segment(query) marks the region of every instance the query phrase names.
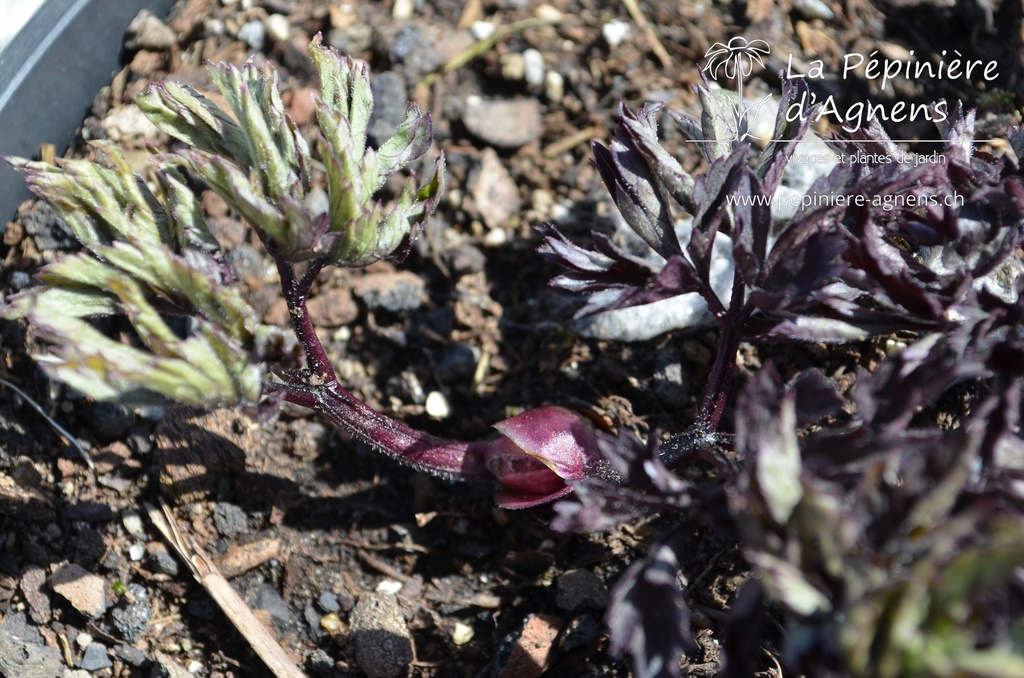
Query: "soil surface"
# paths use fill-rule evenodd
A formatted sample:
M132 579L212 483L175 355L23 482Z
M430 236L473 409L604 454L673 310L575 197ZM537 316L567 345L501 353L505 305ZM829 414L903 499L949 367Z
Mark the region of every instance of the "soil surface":
M372 133L378 142L393 131L410 99L434 115L435 149L447 154L449 194L405 263L324 273L310 310L344 384L376 408L433 433L468 439L487 437L493 423L540 404L589 408L615 426L680 432L691 419L715 349L714 334L700 329L627 344L582 335L571 319L582 301L545 286L556 271L533 252L539 241L530 226L553 219L573 238L595 229L614 233L613 207L591 161L590 140L610 140L620 100L635 108L648 100L695 114L699 65L711 44L739 35L768 41L773 53L744 85L752 96L778 91L782 55L795 54L804 74L819 60L827 71L841 74L846 54L921 55L948 51L1002 65L998 80L899 79L884 91L862 74L813 81L812 90L841 102L954 99L982 108L979 137L998 130L1021 103L1021 3L835 0L731 3L652 0L634 4L588 0L452 0L331 3L326 0L186 0L166 18L143 18L126 37L126 65L98 95L71 155L88 156L87 139L120 142L139 173L148 172L146 148L169 148L169 140L145 122L133 99L149 82L169 75L217 98L205 61L243 62L254 51L278 67L286 105L297 122L311 133L309 91L317 85L306 47L318 31L335 47L370 63L377 103ZM409 471L355 443L313 415L291 408L259 421L243 413L140 409L93 403L44 377L29 355L40 350L25 325L2 324L4 375L87 447L96 471L14 390L0 387L0 634L19 637L22 645L0 644L0 674L19 650L47 677L67 666L86 676L266 676L268 671L148 521L148 508L165 501L185 534L209 554L280 643L310 676L625 676L628 664L610 655L602 616L617 575L668 527L661 519L603 534L563 535L549 529L550 507L513 512L496 509L488 487L455 485ZM681 564L700 650L686 658L688 675L716 674L720 628L746 568L734 545L694 534L691 557ZM283 325L288 317L273 272L254 235L209 191L203 205L252 303L267 321ZM76 246L46 206L27 203L3 235L5 292L28 286L33 269ZM839 375L874 363L886 350L882 340L849 347L743 347L738 380L770 356L788 373L813 364ZM688 170L699 170L699 155L666 117L662 136ZM935 132L908 124L888 128L894 138L927 138ZM774 647L766 647L762 675L782 675ZM498 40L473 53L474 44L496 29Z

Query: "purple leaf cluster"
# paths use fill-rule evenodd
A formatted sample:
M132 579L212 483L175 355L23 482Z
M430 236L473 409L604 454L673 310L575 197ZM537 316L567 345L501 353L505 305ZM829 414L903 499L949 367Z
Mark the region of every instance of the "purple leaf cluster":
M589 296L581 316L698 293L718 325L718 351L693 424L666 440L654 433L647 445L627 440L602 451L618 481L590 478L577 480L574 500L557 503L556 530L601 530L657 513L675 515L681 526L619 577L607 616L614 650L629 652L637 676L675 676L691 638L675 555L698 526L738 543L757 576L739 593L726 635L724 676L749 676L765 668L756 660L767 615L782 611L787 669L806 675L1018 675L1024 664L1014 633L1024 614L1024 440L1021 436L1021 378L1024 374L1024 302L1019 274L1024 233L1024 174L1017 162L974 150L974 114L957 109L941 132L947 140L940 162L921 162L892 143L878 124L831 144L853 161L816 180L796 214L779 224L770 208L795 144L807 131L806 123L777 118L774 139L757 157L740 142L699 144L709 167L701 176L688 175L658 142L657 104L635 112L622 105L620 124L609 147L594 143L595 163L627 225L660 257L660 265L625 251L604 234L592 232L592 249L577 245L550 223L539 227L542 255L563 268L552 285ZM732 398L733 371L740 342L850 342L895 332L909 345L869 371L861 370L845 394L819 370L781 376L769 362ZM700 121L675 115L683 129L702 142L716 137L716 121L729 115L721 100L699 88L705 111ZM730 294L721 299L710 285L712 247L724 237L736 263ZM935 425L935 410L954 393L964 400L962 418ZM686 480L673 469L697 462L713 470L705 481ZM803 84L785 83L780 112L802 92ZM675 225L684 217L692 218L692 236L680 243ZM1019 158L1024 148L1024 131L1007 133ZM732 407L733 430L722 429L726 407Z

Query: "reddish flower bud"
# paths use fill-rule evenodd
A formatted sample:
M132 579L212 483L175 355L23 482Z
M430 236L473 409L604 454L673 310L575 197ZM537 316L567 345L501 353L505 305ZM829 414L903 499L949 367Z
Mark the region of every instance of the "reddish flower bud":
M555 406L533 409L494 425L502 435L487 445L485 460L487 468L497 479L501 487L494 499L503 508L524 508L550 502L571 492L572 488L568 481L599 475L607 477L608 469L599 452L599 445L608 435L598 430L590 420L575 411Z

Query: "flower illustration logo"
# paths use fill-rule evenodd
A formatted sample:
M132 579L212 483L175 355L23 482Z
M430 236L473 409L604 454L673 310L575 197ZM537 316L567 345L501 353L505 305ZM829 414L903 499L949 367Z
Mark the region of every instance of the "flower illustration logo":
M744 79L752 74L755 61L761 68L765 68L762 57L770 54L770 47L766 41L758 39L748 40L740 35L730 39L728 43L715 42L705 54L706 63L701 70L706 73L713 79L717 80L720 72L724 72L725 77L736 81L738 100L738 114L744 128L741 139L749 135L745 132L747 113L751 110L755 110L755 114L770 97L765 98L749 107L745 107L743 88Z

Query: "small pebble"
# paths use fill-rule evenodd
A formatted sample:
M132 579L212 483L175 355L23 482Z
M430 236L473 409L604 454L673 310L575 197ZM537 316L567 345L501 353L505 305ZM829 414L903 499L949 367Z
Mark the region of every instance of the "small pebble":
M361 23L357 23L347 27L332 29L328 35L328 41L331 46L343 54L357 55L367 50L372 46L375 34L371 26Z
M151 612L148 602L148 596L145 588L137 584L129 584L127 589L130 596L118 607L114 609L111 615L111 619L114 626L120 633L126 642L133 643L141 636L151 618Z
M391 579L383 579L377 586L375 590L377 591L394 595L398 593L403 588L403 584L401 582Z
M555 650L555 642L565 622L553 615L539 614L528 617L523 625L522 630L511 638L511 643L508 653L500 652L494 675L498 678L507 678L538 677L544 674L548 669Z
M368 273L355 280L352 285L352 290L356 297L362 300L370 310L398 313L416 310L422 306L426 287L424 280L410 271L402 271L391 273Z
M464 645L471 641L474 635L473 627L459 622L457 622L452 633L452 642L456 645Z
M94 434L103 442L108 442L122 438L128 431L135 420L135 414L125 406L108 402L101 402L94 405L91 427Z
M55 592L66 600L77 610L86 616L96 618L103 614L108 606L105 595L105 583L102 578L89 572L77 564L68 564L57 570L51 578L51 587Z
M544 132L540 101L535 98L526 98L495 100L485 100L478 96L467 97L462 119L466 127L471 133L482 141L496 147L512 149L521 147L539 139ZM503 124L494 124L500 120Z
M611 48L615 48L622 44L629 37L631 32L629 24L619 19L614 19L602 25L602 35L606 42Z
M213 37L221 36L225 33L226 27L224 21L219 19L211 18L204 21L204 30L207 35Z
M582 615L572 620L562 636L560 647L563 652L570 652L595 645L600 639L602 635L601 624L591 615Z
M329 633L335 632L341 625L341 621L337 613L331 612L323 617L320 622L320 626Z
M136 668L141 668L147 664L150 660L144 652L129 645L123 644L115 647L114 650L115 655L124 662Z
M11 275L9 281L12 288L17 291L25 288L31 285L32 281L31 275L25 271L15 271Z
M129 548L129 557L132 562L137 562L141 561L145 554L145 549L142 544L134 543Z
M101 669L112 667L113 664L108 655L107 648L101 644L97 643L92 643L86 647L84 654L78 664L80 668L89 671L97 671Z
M145 534L142 520L139 514L135 510L128 509L123 512L122 517L122 523L129 534L135 536L142 536Z
M821 19L827 21L833 20L835 16L834 12L825 3L820 0L793 0L793 7L804 16L809 19Z
M405 82L401 75L393 71L386 71L371 75L371 90L374 101L374 105L368 129L368 134L372 142L379 145L387 141L405 120L408 94Z
M318 598L317 603L322 610L327 613L340 611L340 602L339 598L335 593L328 591L323 591Z
M524 72L524 78L527 84L535 87L539 87L544 83L545 71L545 66L543 57L538 50L531 48L524 51L523 56L525 69Z
M409 665L413 659L412 640L401 609L394 595L375 592L363 596L352 611L350 619L351 633L356 663L371 678L395 678L406 675Z
M559 22L564 20L566 15L555 7L547 3L545 3L536 8L535 14L538 18L553 22Z
M515 52L511 52L502 55L500 61L500 70L503 78L511 82L517 82L525 79L526 67L525 58L522 54Z
M321 674L325 674L329 673L333 670L335 662L327 652L317 647L309 656L309 667L312 672Z
M287 603L277 591L270 584L266 584L256 592L254 603L254 607L267 612L274 623L283 627L293 622L296 616Z
M82 632L77 635L75 639L75 643L80 648L78 649L83 650L93 643L94 639L92 635L86 632Z
M242 533L247 530L247 516L244 510L237 505L226 502L218 502L214 509L214 524L218 531L223 536L230 536Z
M431 417L439 420L447 418L451 412L449 403L444 394L438 391L431 391L427 396L425 406L426 413Z
M470 31L473 37L477 40L483 40L489 37L495 33L495 26L492 22L486 21L475 21L472 25Z
M468 180L468 190L473 197L476 210L486 226L490 229L504 228L521 212L522 204L519 184L511 174L496 152L490 148L485 148L481 154L479 162L473 169Z
M272 14L264 20L264 26L266 35L272 41L276 43L285 41L290 37L291 27L289 20L286 16L279 14Z
M168 26L151 12L147 10L141 10L131 22L126 30L129 36L124 45L130 50L145 49L157 51L167 49L174 45L177 39L175 31Z
M396 20L407 20L413 18L415 11L415 0L395 0L392 10L392 18Z
M570 612L585 610L603 610L609 603L609 593L607 588L601 580L590 570L576 569L561 575L557 580L556 604L560 609Z
M154 568L158 571L175 577L180 571L178 560L168 552L161 550L155 550L151 556L151 562Z
M266 37L266 28L262 22L254 20L246 23L238 30L238 39L246 43L252 49L257 51L262 50Z
M555 71L548 71L545 76L544 83L544 94L549 103L556 104L561 102L564 97L564 79L561 74Z

